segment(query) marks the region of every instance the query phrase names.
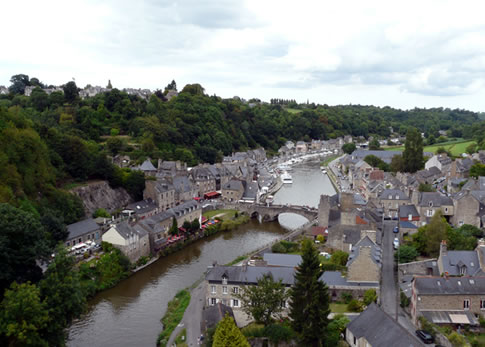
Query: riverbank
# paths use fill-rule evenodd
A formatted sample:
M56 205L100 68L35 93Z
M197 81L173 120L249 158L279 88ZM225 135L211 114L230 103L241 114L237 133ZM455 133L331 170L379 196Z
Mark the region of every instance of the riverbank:
M338 180L337 175L334 171L335 169L335 163L339 161L342 156L339 156L328 162L326 166L327 168L327 175L334 188L337 192L341 192L341 187Z

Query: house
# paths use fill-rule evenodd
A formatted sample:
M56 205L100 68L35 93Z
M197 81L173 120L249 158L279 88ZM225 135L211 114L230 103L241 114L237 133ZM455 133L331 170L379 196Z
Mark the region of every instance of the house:
M340 271L325 271L322 275L319 280L323 282L328 286L328 290L332 301L338 301L342 299L342 293L351 293L354 298L361 299L364 297L364 293L368 290L375 290L379 296L379 283L371 282L368 283L364 282L350 282L344 277Z
M411 235L417 232L419 225L420 220L420 216L415 206L413 205L403 205L399 207L399 229L400 235Z
M465 224L469 224L479 228L484 225L483 220L485 220L485 190L473 190L463 189L453 196L454 211L455 212L451 220L452 220L453 225L459 227Z
M461 159L457 159L452 163L451 168L451 172L450 176L453 178L468 178L469 176L469 172L471 167L474 163L472 159L468 158L465 158Z
M102 239L104 242L108 242L118 249L134 263L141 257L150 255L150 245L148 233L140 226L136 224L132 226L127 222L123 222L112 226L103 234Z
M412 291L410 307L411 315L414 323L417 324L419 316L424 316L429 321L435 324L444 324L452 326L473 325L471 326L480 325L476 316L482 314L485 307L485 277L468 277L428 276L424 277L416 276L412 283Z
M409 204L410 200L408 196L402 191L397 189L387 189L383 190L379 197L379 202L383 210L385 215L391 218L398 218L398 213L399 207L403 205Z
M440 245L440 254L437 262L439 274L449 276L485 276L485 243L482 239L474 251L460 251L455 250L451 251L447 249L447 244L445 240L443 240Z
M198 193L195 186L190 180L188 176L184 175L182 176L177 175L172 178L172 184L175 190L175 204L179 204L185 201L190 200L197 196Z
M267 266L272 267L285 267L296 268L302 261L302 257L299 255L290 254L268 253L264 253L263 259Z
M145 185L145 189L143 193L144 200L150 199L158 205L159 211L164 211L175 206L175 188L172 184L165 180L159 179L154 181L152 180L146 180Z
M158 161L158 168L157 177L161 177L163 178L170 177L174 177L177 175L182 176L186 176L187 174L187 164L180 161L162 161L160 158Z
M416 206L421 219L420 218L421 225L426 225L436 212L436 211L440 211L445 218L449 219L453 216L454 212L454 208L452 199L437 192L421 192L418 196L418 202Z
M138 219L142 219L153 215L158 213L159 209L158 204L153 201L151 198L144 200L140 201L127 205L123 212L129 214L127 215L135 217Z
M425 165L425 169L429 169L432 167L436 167L443 173L449 174L451 169L452 160L447 156L449 155L442 153L444 154L438 154L434 155L429 159L426 161Z
M303 141L298 141L296 145L296 150L295 148L296 153L306 153L308 151L308 147L307 144Z
M350 322L346 327L345 338L346 342L352 347L387 347L391 346L396 347L421 347L425 345L393 318L386 313L376 304L372 303L357 317Z
M435 166L433 166L428 169L418 171L415 175L416 180L421 184L431 184L437 179L443 176L443 173Z
M203 197L207 193L212 192L216 190L216 180L209 169L206 167L198 166L193 168L190 172L190 174L197 188L198 196Z
M85 242L89 240L97 243L101 243L101 231L99 226L92 217L69 225L67 225L67 229L69 233L65 243L68 248L77 244Z
M238 201L242 199L245 189L242 181L234 179L231 179L230 181L225 184L222 188L222 199L228 201Z
M232 308L220 302L216 304L217 305L204 307L202 312L201 331L203 333L210 329L214 327L227 315L228 315L234 319L234 314Z
M244 193L242 197L242 200L246 202L257 203L259 202L259 192L260 194L259 186L257 181L250 181L245 184L245 186Z
M219 303L230 306L233 310L236 318L242 317L241 301L234 295L240 293L242 287L253 285L257 285L259 279L268 274L272 276L275 281L281 281L284 286L289 289L294 283L294 277L295 269L292 267L268 267L250 266L216 266L208 268L205 278L206 290L206 299L205 297L206 306L213 306ZM285 308L290 307L287 301L280 304Z
M368 237L376 231L368 231L364 237L352 247L346 266L348 270L347 275L347 282L354 282L379 283L382 264L382 250L375 242L375 236Z
M157 172L157 170L151 162L151 160L150 159L146 159L141 165L134 169L144 172L145 175L151 176L155 176Z

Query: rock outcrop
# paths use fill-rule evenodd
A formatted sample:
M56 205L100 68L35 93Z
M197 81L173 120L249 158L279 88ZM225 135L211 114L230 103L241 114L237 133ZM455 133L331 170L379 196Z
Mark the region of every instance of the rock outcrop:
M110 212L120 209L133 201L132 199L125 189L121 188L112 189L109 185L107 181L95 181L82 186L71 189L71 192L79 196L83 202L85 210L87 215L91 215L99 208L103 208Z

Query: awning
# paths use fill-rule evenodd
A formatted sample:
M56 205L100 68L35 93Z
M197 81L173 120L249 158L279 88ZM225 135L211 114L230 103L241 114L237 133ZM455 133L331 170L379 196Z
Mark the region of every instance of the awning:
M204 198L206 199L210 199L219 197L221 194L217 192L213 191L215 192L209 192L204 194Z
M474 326L479 325L479 322L473 313L469 311L463 311L457 310L455 311L421 311L421 313L426 319L435 324L455 324L472 325Z

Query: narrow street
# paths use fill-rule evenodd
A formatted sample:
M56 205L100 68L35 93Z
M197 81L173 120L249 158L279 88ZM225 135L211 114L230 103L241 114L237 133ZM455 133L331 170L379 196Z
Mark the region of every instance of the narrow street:
M385 312L395 318L396 313L397 291L397 281L394 269L394 260L393 241L394 237L393 228L397 225L397 221L386 221L385 219L383 226L383 235L382 244L383 252L381 298L381 306Z

